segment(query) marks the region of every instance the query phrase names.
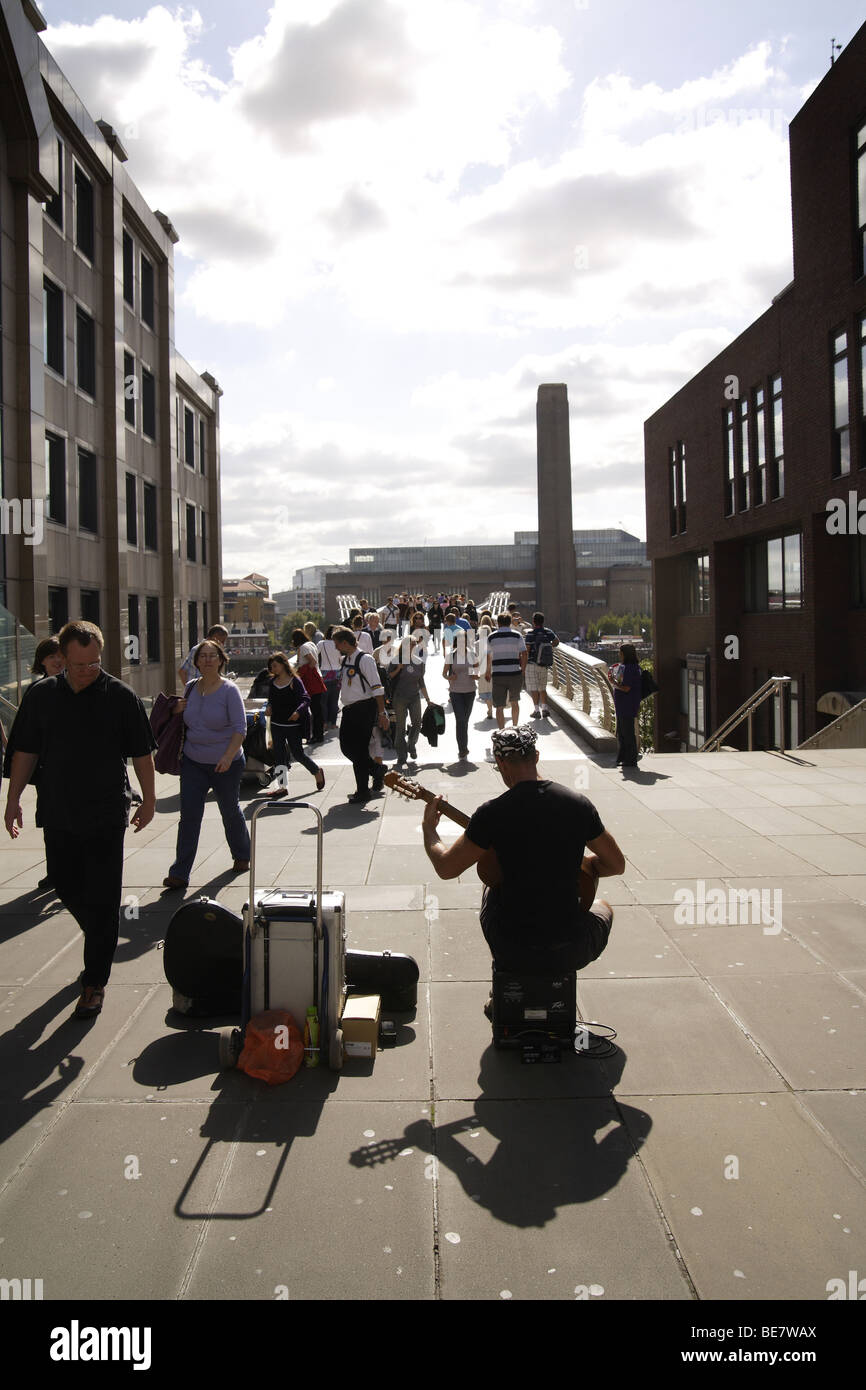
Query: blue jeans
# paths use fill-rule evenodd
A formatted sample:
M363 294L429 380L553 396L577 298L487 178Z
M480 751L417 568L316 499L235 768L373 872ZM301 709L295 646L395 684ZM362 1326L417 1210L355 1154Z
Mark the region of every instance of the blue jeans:
M476 695L474 691L468 692L457 692L452 690L450 696L452 708L455 716L458 748L459 753L468 752L468 728L469 720Z
M177 840L176 857L168 875L188 882L196 855L207 792L213 788L220 811L228 845L234 859L250 860L250 837L248 828L239 804L239 787L245 760L242 756L235 759L228 771L221 773L215 772L215 766L199 763L183 755L180 780L181 810Z

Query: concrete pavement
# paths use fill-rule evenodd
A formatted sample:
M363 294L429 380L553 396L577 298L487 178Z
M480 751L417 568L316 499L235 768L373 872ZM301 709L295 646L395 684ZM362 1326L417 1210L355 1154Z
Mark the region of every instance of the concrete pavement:
M556 715L538 726L543 772L588 794L628 858L625 875L602 885L617 914L608 951L578 979L581 1015L616 1029L616 1051L606 1059L572 1055L556 1066L523 1067L517 1055L493 1051L482 1006L489 990L489 957L476 921L481 888L474 874L447 884L435 878L421 846L420 807L388 794L360 809L345 802L354 782L333 735L315 753L328 778L322 795L302 768L293 769L290 793L319 805L325 817L325 884L347 892L350 946L410 952L422 969L417 1011L401 1018L397 1046L335 1074L319 1068L275 1089L218 1065L217 1020L184 1021L173 1013L158 946L183 895L161 893L177 830L177 780L160 777L158 815L141 835L128 834L121 940L102 1015L90 1025L71 1020L81 962L81 934L58 902L36 892L44 861L27 791L24 835L3 848L0 900L0 1124L0 1277L43 1279L44 1300L655 1300L825 1300L852 1270L866 1276L866 751L650 756L631 774L588 758ZM418 779L468 812L502 788L485 752L493 726L475 706L469 763L457 763L452 721L435 751L420 740ZM316 848L308 812L260 817L260 883L312 885ZM240 909L247 885L233 876L215 804L209 803L191 888ZM730 889L765 890L765 918L746 923Z

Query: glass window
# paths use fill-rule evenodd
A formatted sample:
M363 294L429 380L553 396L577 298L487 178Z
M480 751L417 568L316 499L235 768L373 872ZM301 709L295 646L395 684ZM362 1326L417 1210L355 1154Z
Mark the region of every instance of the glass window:
M860 274L866 274L866 122L858 129L857 140L857 178L858 194L857 198L858 212L858 236L860 259Z
M95 398L96 392L96 345L95 324L93 318L79 306L76 306L76 355L77 385L83 392Z
M142 433L152 440L156 440L156 400L155 379L152 373L142 367L141 378L142 402Z
M733 408L729 408L725 412L724 442L725 460L725 516L734 515L735 509L736 471L735 444L735 417Z
M80 608L82 619L100 625L100 599L98 590L89 590L81 589L80 594Z
M799 534L784 536L783 552L784 574L784 607L789 608L802 608L802 540Z
M767 499L767 457L765 431L765 421L764 392L763 388L756 388L754 395L755 446L755 506L762 505Z
M698 749L702 747L706 739L705 706L705 671L698 667L688 666L688 745L690 749Z
M144 536L145 549L156 551L158 547L157 508L157 491L155 485L144 482L143 488Z
M184 406L184 463L191 468L195 469L195 414L189 407Z
M206 423L204 417L201 417L199 421L199 444L200 472L204 475L205 471L206 443Z
M48 595L49 625L52 633L58 633L69 620L68 592L66 588L48 586Z
M766 542L767 556L767 572L768 606L770 611L781 609L784 605L783 566L783 545L781 537Z
M154 328L155 320L154 293L154 270L153 263L142 253L140 262L141 276L140 288L141 298L141 320L151 328Z
M140 627L139 596L135 594L128 594L128 626L129 636L132 640L129 644L129 660L131 665L140 665Z
M46 482L48 494L47 499L47 514L49 519L65 526L67 519L66 475L65 452L66 440L47 432L46 437Z
M784 451L782 393L782 379L780 374L773 378L771 383L772 395L772 411L771 428L772 434L770 486L772 499L784 497Z
M127 543L132 546L137 546L138 541L137 532L137 483L136 476L131 473L126 473L126 521Z
M135 303L134 280L134 241L129 232L124 229L123 234L123 299L133 310Z
M43 281L44 299L44 360L46 365L61 376L65 374L65 346L64 295L62 289L45 277Z
M64 148L62 143L58 138L57 143L58 165L58 190L45 205L45 212L62 231L63 227L63 201L64 179Z
M146 627L147 649L147 661L152 664L160 661L160 634L159 611L159 599L155 597L146 597Z
M835 336L833 344L833 410L834 422L833 453L833 476L846 476L850 471L850 431L847 341L847 333L841 332Z
M689 556L687 561L688 573L688 611L695 615L704 615L710 613L709 553L701 553Z
M780 611L784 609L800 609L803 605L802 537L798 532L781 537L777 537L747 545L744 550L745 568L746 611L753 612Z
M186 555L188 560L196 561L196 510L195 506L186 504Z
M78 249L92 262L94 261L95 244L94 193L92 182L76 163L74 169L75 218L75 242Z
M866 468L866 315L860 320L860 342L859 347L860 359L860 468Z
M126 423L134 427L136 422L137 381L135 371L135 359L133 354L124 351L124 416Z
M78 496L79 528L92 533L98 532L97 481L97 458L92 452L78 448Z
M739 491L739 511L749 510L750 505L750 457L749 434L749 419L748 398L743 398L740 403L740 468Z
M198 632L197 603L194 601L188 601L188 618L189 642L190 648L198 643Z
M202 509L200 517L201 560L202 565L207 563L207 513Z

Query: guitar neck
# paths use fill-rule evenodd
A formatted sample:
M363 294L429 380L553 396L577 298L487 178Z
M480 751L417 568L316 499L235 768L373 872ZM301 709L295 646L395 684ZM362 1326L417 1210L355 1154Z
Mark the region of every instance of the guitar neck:
M443 814L464 829L470 824L470 817L455 808L446 802L442 802L440 809ZM435 794L423 788L419 788L417 795L428 804L435 800Z

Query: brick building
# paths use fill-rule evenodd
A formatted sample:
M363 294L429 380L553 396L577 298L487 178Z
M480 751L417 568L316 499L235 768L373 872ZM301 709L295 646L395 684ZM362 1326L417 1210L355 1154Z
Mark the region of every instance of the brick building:
M655 650L658 680L656 746L661 751L697 746L771 675L791 676L785 721L796 745L830 720L817 703L833 692L866 692L866 533L866 362L866 24L839 57L789 126L794 278L758 319L645 423L647 550L653 572ZM773 700L755 720L756 746L778 746L780 710ZM729 741L744 743L745 725Z

